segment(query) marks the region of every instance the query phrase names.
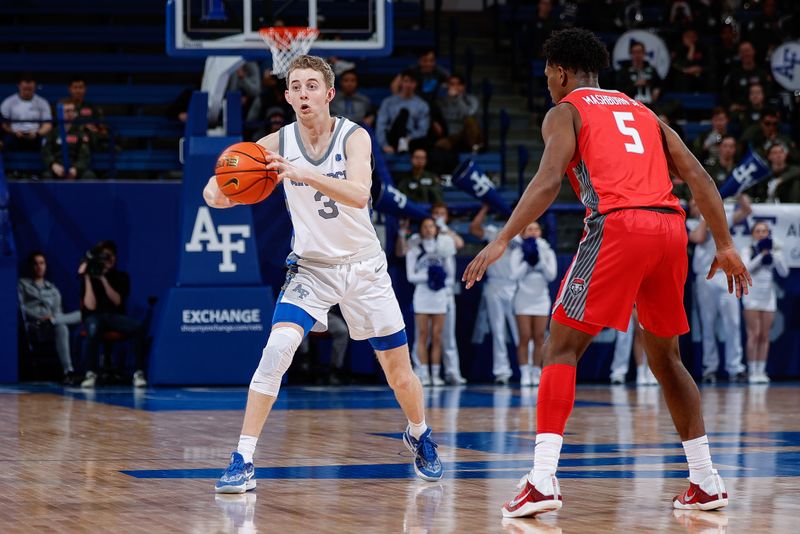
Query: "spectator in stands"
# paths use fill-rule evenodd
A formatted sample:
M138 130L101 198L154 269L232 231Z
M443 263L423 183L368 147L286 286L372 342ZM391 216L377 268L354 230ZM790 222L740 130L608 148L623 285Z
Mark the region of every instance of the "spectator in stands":
M766 57L769 51L783 42L787 36L784 30L781 18L777 10L776 0L763 0L761 7L761 13L752 18L747 24L744 29L744 33L747 39L752 42L758 54L762 57Z
M725 103L731 112L739 112L746 108L750 85L757 83L767 88L771 81L771 77L768 71L756 62L755 49L750 41L742 41L739 46L739 63L732 66L723 82L723 94Z
M717 160L712 165L705 165L706 170L715 181L718 187L726 180L736 166L736 141L734 137L729 135L725 135L720 142L718 148Z
M413 300L416 330L418 331L417 353L420 363L418 371L422 384L426 386L432 385L437 386L446 384L441 376L442 335L450 294L447 288L454 283L456 246L451 238L440 234L434 219L429 217L422 220L418 239L411 241L406 257L406 270L408 281L415 285ZM430 373L427 367L430 363Z
M617 89L640 102L652 107L658 100L660 96L662 81L655 68L645 59L646 51L643 43L632 40L629 47L630 61L623 61L617 74Z
M20 76L17 93L6 98L0 105L0 115L3 121L2 127L5 134L4 145L5 149L11 151L37 151L41 149L43 139L52 129L52 116L49 103L43 98L35 94L36 84L35 80L31 74L27 73Z
M693 144L692 150L697 158L706 166L711 166L715 164L718 158L719 150L719 145L723 137L728 135L728 127L729 121L728 112L722 107L715 107L712 111L711 122L712 126L711 130L700 135Z
M766 108L766 97L764 87L760 84L756 83L749 86L748 99L747 104L743 110L738 113L738 121L742 132L751 126L759 122Z
M234 72L229 77L226 93L237 91L241 92L242 110L243 116L247 117L250 108L255 99L261 94L261 83L262 77L258 63L254 61L248 61L241 66Z
M741 327L741 313L738 300L734 294L729 293L725 274L718 271L711 279L707 279L708 269L715 257L716 245L706 222L700 214L694 199L689 202L689 209L686 224L689 234L689 242L695 244L692 262L695 279L696 302L701 322L703 354L703 369L702 382L707 383L716 383L719 364L716 329L717 318L721 318L722 335L725 345L725 365L730 380L736 382L744 381L746 377L742 360ZM752 211L750 199L747 195L741 195L738 199L738 208L727 216L728 225L732 226L745 220Z
M529 53L533 53L539 59L543 59L543 44L554 31L559 28L559 22L553 11L553 4L552 0L539 0L537 6L537 13L534 20L523 25L523 35L528 35L528 49Z
M771 172L770 178L766 181L762 181L748 191L756 202L777 203L800 203L800 166L787 164L789 150L787 146L780 142L776 142L771 145L767 153L767 157Z
M385 98L381 104L377 114L376 137L385 153L406 152L417 147L427 145L427 136L430 123L430 111L428 103L415 94L418 83L417 75L411 70L407 70L402 73L399 93Z
M418 95L422 98L429 104L433 104L438 96L442 85L447 81L449 75L449 71L438 65L435 51L431 49L427 49L419 54L417 64L409 67L409 69L400 75L395 77L390 86L393 94L397 95L401 93L403 83L402 78L406 72L412 72L418 83L415 89Z
M787 147L789 151L789 162L800 162L794 141L788 136L780 132L779 128L780 122L780 112L774 108L769 108L764 110L760 122L749 127L742 135L740 141L742 152L745 152L748 146L759 152L761 156L765 157L770 147L775 143L781 143Z
M752 227L752 244L740 251L741 256L751 274L753 282L748 294L742 296L747 335L747 357L750 384L769 383L769 379L766 373L766 366L770 343L769 336L777 306L773 278L775 273L782 277L788 276L789 270L783 257L780 246L770 237L770 229L767 221L759 221Z
M68 314L63 313L61 292L53 283L46 279L47 265L45 254L37 251L30 254L28 261L30 277L20 279L18 283L18 295L27 334L33 343L54 342L64 375L64 384L75 385L81 381L73 366L70 348L68 327L81 323L81 313L77 310Z
M279 106L274 106L268 109L267 109L265 114L266 118L262 128L258 130L252 135L252 139L254 142L272 133L279 131L286 123L286 117L285 110Z
M730 23L725 23L720 28L715 48L715 63L717 75L713 76L716 80L715 90L721 90L723 85L722 83L724 79L722 74L730 71L732 67L736 64L738 56L738 36L737 31L734 25Z
M64 128L66 135L63 140L58 128L49 132L41 149L42 158L45 169L42 178L51 179L57 178L70 180L81 179L94 179L95 175L89 167L91 159L89 132L84 129L81 125L74 122L77 116L76 105L69 99L62 99L60 103L63 109ZM65 165L63 145L65 140L68 148L69 166Z
M278 107L282 109L284 113L284 118L287 123L294 119L294 113L291 107L285 102L285 91L286 89L285 80L281 79L274 75L270 69L265 69L261 79L260 92L253 102L246 116L246 131L249 137L253 137L256 131L271 130L269 113L274 114L274 108Z
M698 39L698 32L693 28L688 28L683 31L680 44L674 47L672 68L674 69L674 90L687 92L704 91L710 90L711 80L709 75L710 67L710 55L708 50Z
M557 272L556 255L546 240L542 238L542 229L538 222L533 222L526 227L520 235L522 256L514 267L514 275L517 285L513 303L519 334L517 354L521 377L520 386L525 387L539 385L543 362L545 335L550 313L551 302L549 284L555 279ZM533 345L532 359L529 347L531 341Z
M73 76L70 81L68 87L71 101L74 103L81 128L89 132L91 145L91 149L103 148L107 148L109 143L109 133L106 125L102 123L103 117L102 109L85 101L87 89L86 79L81 76Z
M126 315L125 303L130 291L130 279L128 273L116 269L117 257L117 248L115 242L106 240L99 242L89 253L90 257L82 260L77 273L81 276L81 307L86 336L83 348L83 359L88 370L80 386L86 388L94 388L98 377L97 372L100 346L106 333L117 332L133 342L136 361L136 369L133 376L133 386L144 388L147 384L144 371L145 347L145 335L143 323Z
M454 74L448 78L446 94L437 98L437 110L442 119L432 122L433 134L437 139L435 146L443 150L461 152L476 152L480 149L482 142L482 134L476 118L479 106L478 98L473 95L467 94L464 80L460 75Z
M411 159L411 168L410 172L399 176L397 189L406 194L408 198L416 202L433 204L434 203L443 202L442 191L439 177L435 174L427 169L428 158L426 149L418 148L412 152Z
M347 70L339 78L339 88L330 104L330 109L331 115L344 117L356 123L363 123L371 127L374 125L375 117L373 106L369 98L358 91L358 77L355 70Z

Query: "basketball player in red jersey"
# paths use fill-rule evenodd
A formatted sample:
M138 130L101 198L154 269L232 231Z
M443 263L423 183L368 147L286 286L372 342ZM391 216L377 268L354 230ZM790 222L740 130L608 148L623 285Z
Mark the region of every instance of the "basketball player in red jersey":
M580 29L569 29L554 33L544 46L548 89L556 105L547 113L542 128L546 148L537 172L502 231L468 266L463 276L467 289L483 277L487 266L499 258L512 238L543 214L557 196L565 172L586 209L584 233L574 259L563 280L553 308L550 337L546 345L537 406L537 431L533 469L520 481L520 493L501 507L504 517L525 517L562 508L562 499L555 475L566 423L574 404L576 365L595 335L605 326L625 331L635 302L648 356L686 453L690 475L690 489L673 499L674 508L710 510L726 506L729 498L722 480L713 468L696 385L680 360L677 336L689 330L683 303L683 291L687 273L685 215L671 189L670 172L686 181L715 238L717 249L708 277L720 269L726 272L729 291L741 296L752 282L729 234L723 205L713 181L677 135L648 109L622 93L598 88L598 72L608 66L608 51L593 33Z

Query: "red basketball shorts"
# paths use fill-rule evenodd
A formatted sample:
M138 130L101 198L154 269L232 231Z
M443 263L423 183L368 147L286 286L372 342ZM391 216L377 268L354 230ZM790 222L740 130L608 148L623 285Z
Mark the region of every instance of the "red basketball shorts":
M595 336L604 326L626 332L634 303L637 307L639 322L645 330L660 337L670 337L688 332L689 328L683 301L688 264L687 253L687 235L682 214L664 213L641 209L625 209L587 219L584 234L574 259L561 284L553 310L553 319L563 324Z

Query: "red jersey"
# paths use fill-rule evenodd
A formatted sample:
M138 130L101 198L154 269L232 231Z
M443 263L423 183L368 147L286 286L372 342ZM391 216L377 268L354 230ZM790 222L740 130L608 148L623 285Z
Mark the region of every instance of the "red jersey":
M649 109L621 92L596 88L577 88L560 101L570 103L578 110L582 123L578 138L578 149L567 170L567 174L574 190L590 214L604 214L617 209L642 207L671 209L682 213L679 201L672 193L672 187L662 141L662 135L657 118Z

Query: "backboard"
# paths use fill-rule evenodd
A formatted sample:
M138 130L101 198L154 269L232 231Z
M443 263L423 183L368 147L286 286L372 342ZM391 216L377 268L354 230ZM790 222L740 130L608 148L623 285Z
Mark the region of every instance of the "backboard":
M318 28L320 35L309 53L322 56L365 57L390 55L393 47L392 18L392 0L167 0L167 53L172 56L204 57L214 55L239 55L255 59L265 57L270 51L258 34L259 28L273 26L308 26Z

